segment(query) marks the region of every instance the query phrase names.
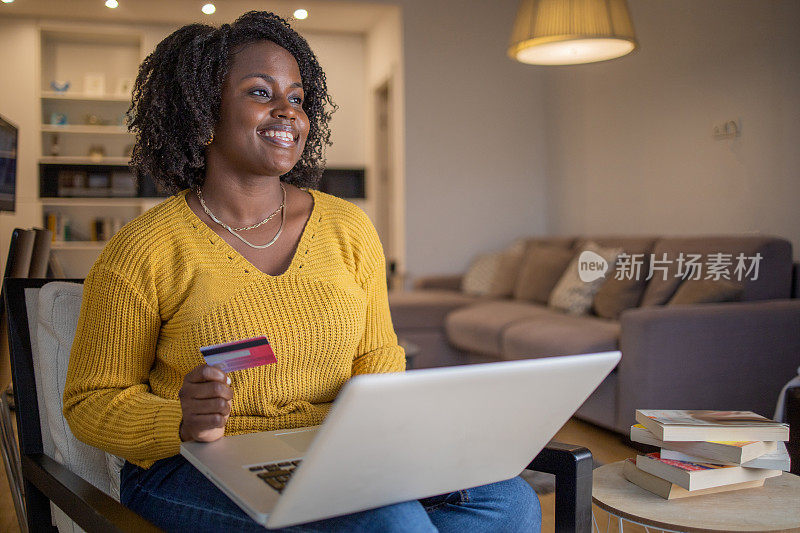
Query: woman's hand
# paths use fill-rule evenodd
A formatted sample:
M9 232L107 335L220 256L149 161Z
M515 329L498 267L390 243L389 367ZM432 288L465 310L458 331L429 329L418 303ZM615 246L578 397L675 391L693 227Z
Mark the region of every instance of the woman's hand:
M203 364L195 368L184 377L183 384L179 392L182 411L182 421L180 425L180 435L181 441L191 441L210 442L221 438L224 434L224 428L231 410L232 389L228 386L230 382L225 373L215 367Z

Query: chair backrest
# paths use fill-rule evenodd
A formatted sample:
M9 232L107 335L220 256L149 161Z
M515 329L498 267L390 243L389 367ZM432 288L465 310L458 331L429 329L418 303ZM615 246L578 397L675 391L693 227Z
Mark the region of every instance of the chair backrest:
M46 278L49 261L52 234L49 230L40 228L28 229L15 228L12 233L5 268L5 278ZM4 389L11 379L4 309L0 306L0 389ZM0 301L3 297L0 293Z
M35 230L16 228L13 231L9 247L9 251L5 267L5 278L24 278L29 277L30 266L36 237Z
M62 415L62 400L70 352L77 326L83 287L79 280L57 281L41 279L7 279L6 284L9 326L12 344L12 355L21 453L42 453L54 459L102 491L119 500L119 476L120 460L76 439ZM74 531L78 528L58 509L53 506L53 516L60 531Z
M50 257L50 253L52 238L52 233L50 230L41 228L33 228L35 234L28 275L29 278L46 278L47 274Z

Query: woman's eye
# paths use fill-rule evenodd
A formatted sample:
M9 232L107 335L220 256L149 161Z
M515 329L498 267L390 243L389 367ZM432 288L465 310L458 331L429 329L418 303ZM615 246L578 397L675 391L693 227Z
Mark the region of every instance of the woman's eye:
M267 98L271 97L270 96L268 91L264 89L254 89L249 93L251 94L262 97Z
M290 98L290 101L298 105L302 105L303 101L303 98L298 96L296 96Z

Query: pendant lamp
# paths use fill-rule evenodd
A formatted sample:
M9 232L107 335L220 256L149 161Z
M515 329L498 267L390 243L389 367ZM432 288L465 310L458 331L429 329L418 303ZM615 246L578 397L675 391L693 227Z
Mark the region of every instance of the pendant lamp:
M543 65L567 65L602 61L619 57L631 52L638 46L626 0L521 0L512 32L508 53L510 57L524 63Z

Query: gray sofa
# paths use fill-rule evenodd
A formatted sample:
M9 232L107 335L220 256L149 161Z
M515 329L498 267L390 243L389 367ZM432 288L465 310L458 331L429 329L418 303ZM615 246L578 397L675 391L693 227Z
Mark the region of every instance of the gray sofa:
M620 349L623 355L619 365L577 412L577 417L624 434L634 422L634 410L643 408L752 410L771 417L780 387L795 375L800 359L800 301L797 297L798 268L793 268L791 243L783 239L756 235L691 237L561 237L528 239L528 252L533 247L558 247L579 253L586 240L649 258L674 258L680 254L743 254L747 257L761 256L758 275L726 282L738 286L736 300L714 303L675 304L674 296L686 281L676 275L674 264L666 275L654 275L652 279L618 280L609 276L595 296L592 311L582 316L570 315L536 301L468 295L461 291L462 275L432 276L417 280L414 290L390 293L389 300L397 336L420 347L413 366L419 368L586 353Z

